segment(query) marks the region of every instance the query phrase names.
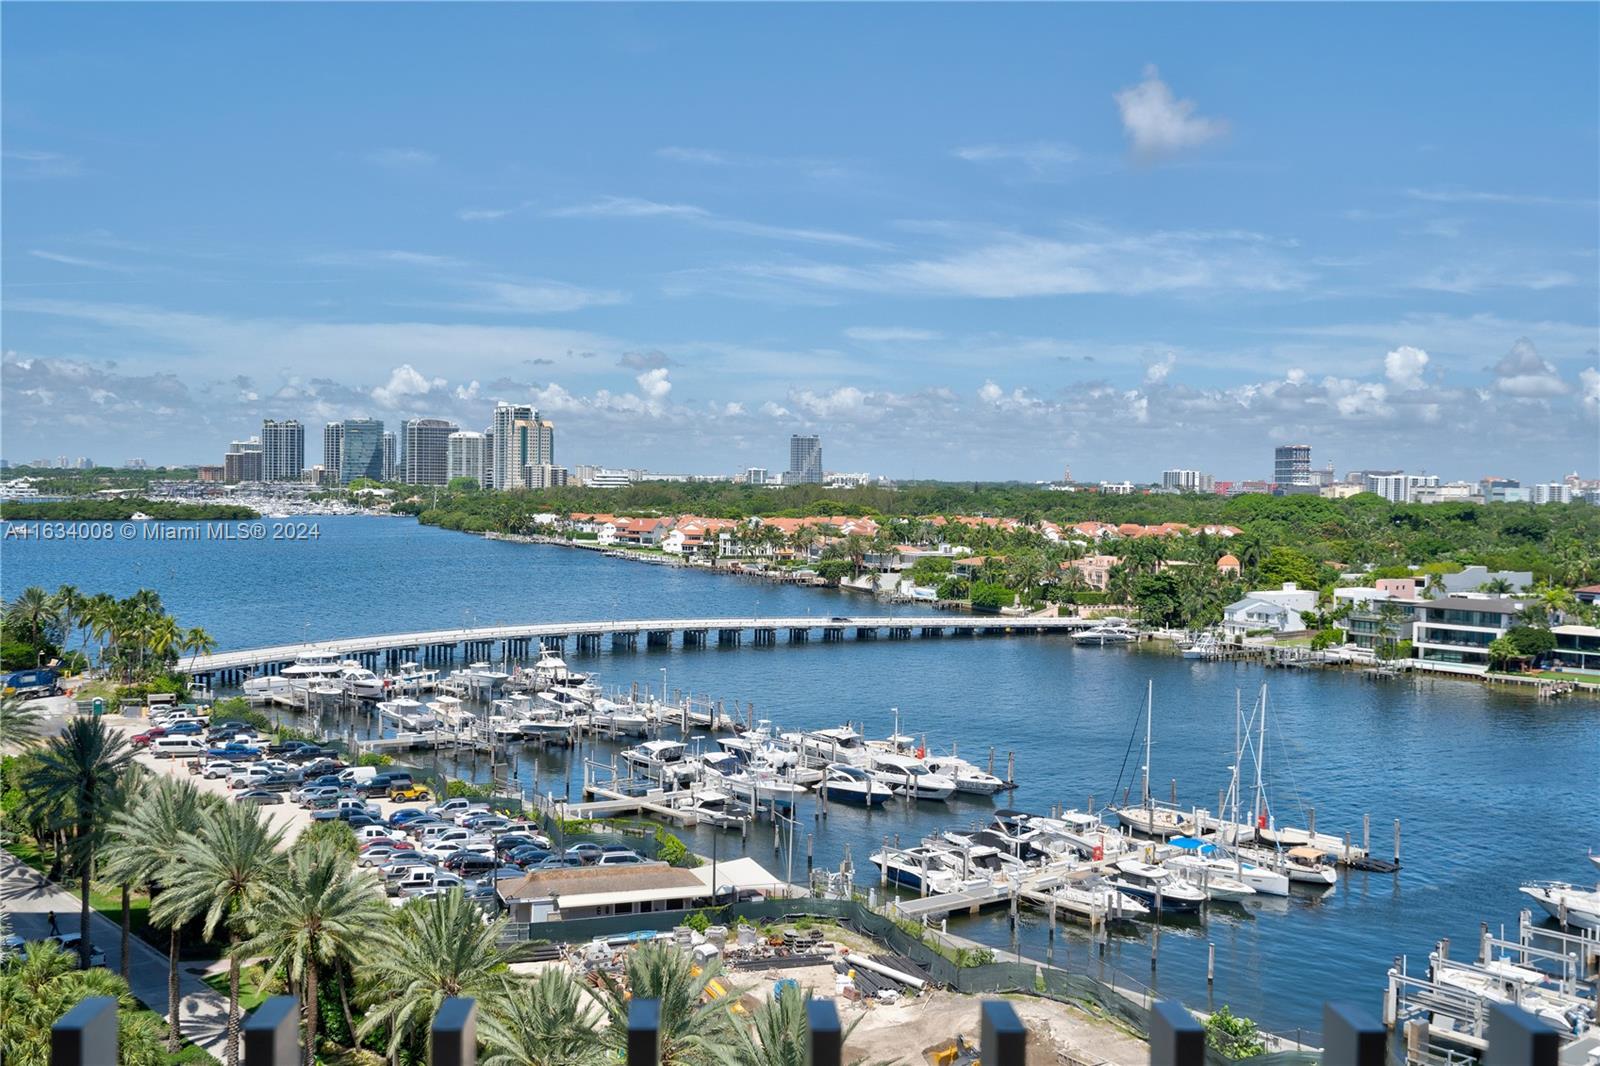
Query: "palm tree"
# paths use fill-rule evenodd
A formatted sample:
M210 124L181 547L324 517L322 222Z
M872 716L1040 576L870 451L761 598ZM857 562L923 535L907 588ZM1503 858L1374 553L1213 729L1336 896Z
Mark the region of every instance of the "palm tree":
M112 821L110 842L106 850L106 875L125 884L177 880L174 872L182 859L183 847L201 830L206 799L188 782L160 775L142 794L139 803L125 807ZM169 928L168 1008L169 1012L168 1050L176 1053L181 1045L179 975L179 951L182 925L194 915L165 905L152 908L151 923ZM124 942L124 961L128 957Z
M25 748L37 743L44 713L39 705L30 703L19 697L0 698L0 748Z
M101 644L98 658L103 668L106 659L108 640L113 634L120 610L115 599L105 593L94 595L89 599L83 610L84 621L88 634Z
M174 880L152 905L152 919L163 924L191 915L204 914L203 932L208 941L214 938L219 928L226 926L230 937L229 966L229 1012L227 1025L226 1066L238 1066L240 954L237 950L251 906L264 891L267 884L278 877L283 861L277 850L285 831L267 826L254 805L226 804L207 812L198 835L184 842L179 851L179 865Z
M598 1037L596 1011L578 983L561 970L546 969L532 982L516 984L499 1004L483 1014L479 1034L488 1051L482 1066L597 1066L610 1060Z
M59 805L70 818L74 833L71 852L80 880L80 965L87 970L90 950L90 887L97 850L132 773L141 772L133 760L134 752L122 736L109 730L101 718L75 718L55 737L48 741L40 756L38 768L29 782L30 788Z
M178 646L180 652L187 652L196 657L202 654L209 654L217 648L217 641L205 630L199 627L190 627L184 631L180 639ZM195 661L191 659L191 669Z
M120 1063L141 1066L161 1062L159 1040L155 1025L147 1015L141 1016L125 981L104 969L82 971L75 968L71 956L50 940L28 944L27 957L0 973L0 1049L4 1050L8 1066L49 1066L52 1026L65 1013L87 996L112 996L118 1001L118 1047Z
M709 1000L705 995L706 985L721 972L715 960L695 975L689 957L675 947L657 942L640 946L624 962L625 983L610 974L600 973L602 998L611 1022L606 1031L607 1041L618 1051L626 1039L628 998L656 999L660 1005L660 1066L716 1066L724 1060L724 1051L736 1036L730 1008L739 999L735 993Z
M283 970L290 982L298 982L303 990L306 1063L314 1063L319 1010L318 967L350 963L365 940L380 926L389 909L374 873L354 867L349 858L324 841L291 850L284 875L269 881L253 907L250 920L255 935L238 949L241 955L266 955L269 971Z
M82 624L83 611L87 601L83 595L75 586L64 584L59 586L51 602L62 628L62 650L64 655L67 650L66 646L72 635Z
M10 606L9 613L27 627L30 633L32 643L37 647L45 630L57 621L56 609L49 595L39 586L30 586L22 591Z
M1497 577L1484 583L1480 587L1480 591L1498 595L1510 594L1513 590L1512 584L1506 579Z
M495 1008L504 990L504 957L498 944L505 919L484 923L482 910L457 889L435 898L413 901L395 912L384 940L374 946L370 968L376 997L358 1033L362 1037L386 1027L390 1035L388 1054L396 1057L406 1041L424 1029L445 998L460 996L475 997L486 1012Z
M797 986L789 985L755 1010L748 1025L737 1028L732 1060L739 1066L810 1066L809 1041L808 1005L813 995L808 991L802 992ZM845 1039L862 1019L858 1018L845 1029L843 1035Z

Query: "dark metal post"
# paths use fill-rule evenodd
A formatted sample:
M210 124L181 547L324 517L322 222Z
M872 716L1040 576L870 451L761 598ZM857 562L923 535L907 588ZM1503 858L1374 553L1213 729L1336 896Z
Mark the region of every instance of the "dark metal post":
M298 1000L293 996L275 996L264 1001L244 1019L241 1034L243 1066L299 1066L302 1060L300 1041L300 1012Z
M98 1066L119 1061L117 999L110 996L85 997L53 1024L51 1035L51 1066Z
M1381 1023L1366 1012L1346 1004L1324 1003L1322 1066L1386 1066L1386 1031Z
M843 1031L834 1000L817 998L807 1001L807 1018L809 1042L809 1066L841 1066L843 1049Z
M982 1030L981 1041L981 1062L986 1066L1024 1066L1026 1055L1026 1030L1012 1005L1004 1000L986 1000L981 1005Z
M629 1002L627 1021L626 1066L659 1066L659 1044L660 1002L656 1000L634 999Z
M1516 1006L1491 1001L1488 1046L1482 1061L1484 1066L1557 1066L1561 1043L1561 1033L1545 1021Z
M1179 1002L1162 1000L1154 1003L1151 1009L1150 1027L1151 1066L1203 1066L1205 1059L1205 1035L1203 1026Z
M476 1066L476 1003L471 997L450 997L443 1001L433 1019L430 1036L429 1066Z

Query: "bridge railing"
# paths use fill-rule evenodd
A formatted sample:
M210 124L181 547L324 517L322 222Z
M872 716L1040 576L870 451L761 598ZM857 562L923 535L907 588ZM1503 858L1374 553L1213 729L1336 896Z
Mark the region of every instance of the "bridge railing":
M51 1036L51 1066L112 1066L119 1062L117 1005L114 997L88 997L55 1022ZM1557 1066L1563 1035L1543 1020L1513 1005L1492 1003L1488 1045L1482 1066ZM303 1061L299 1003L294 996L268 998L245 1019L241 1033L242 1066L298 1066ZM1374 1015L1346 1006L1329 1004L1324 1007L1324 1050L1294 1061L1314 1061L1326 1066L1387 1066L1387 1032ZM1160 1001L1149 1011L1150 1066L1204 1066L1219 1059L1207 1049L1206 1030L1197 1018L1176 1002ZM434 1016L428 1036L429 1066L476 1066L478 1061L477 1004L470 998L448 998ZM986 1066L1026 1066L1028 1032L1010 1001L993 999L980 1001L980 1061ZM807 1002L806 1062L811 1066L844 1066L845 1031L833 999L817 998ZM629 1004L623 1062L628 1066L660 1066L660 1002L638 998Z

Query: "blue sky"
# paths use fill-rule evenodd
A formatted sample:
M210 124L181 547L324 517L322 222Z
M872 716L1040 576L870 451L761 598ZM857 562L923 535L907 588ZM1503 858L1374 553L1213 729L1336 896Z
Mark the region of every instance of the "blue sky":
M1179 465L1238 479L1268 475L1274 441L1309 440L1317 466L1422 468L1450 477L1600 474L1597 350L1597 7L1593 5L594 6L7 5L4 38L3 455L211 462L266 417L332 418L442 416L481 430L495 399L537 403L558 425L558 460L704 472L785 465L789 432L821 432L828 468L947 478L1144 478Z

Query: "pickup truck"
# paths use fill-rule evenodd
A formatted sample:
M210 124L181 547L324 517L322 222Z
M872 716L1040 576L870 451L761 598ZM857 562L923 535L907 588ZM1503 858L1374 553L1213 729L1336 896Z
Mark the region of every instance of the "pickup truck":
M231 742L226 744L208 749L206 754L208 758L240 760L254 759L260 755L260 749L250 746L235 742Z

